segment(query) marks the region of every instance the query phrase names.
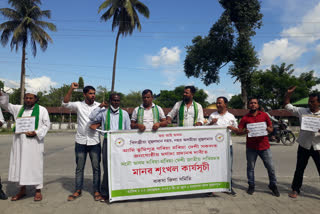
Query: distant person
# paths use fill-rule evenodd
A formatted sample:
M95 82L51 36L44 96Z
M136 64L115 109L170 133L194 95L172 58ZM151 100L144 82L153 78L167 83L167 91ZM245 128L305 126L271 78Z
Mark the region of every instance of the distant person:
M269 178L269 188L275 196L279 197L280 195L277 186L277 181L275 173L274 165L272 160L272 156L270 148L270 145L267 134L266 136L249 137L248 134L249 132L246 125L261 122L265 122L267 127L266 129L268 133L271 133L273 130L271 121L269 117L265 112L259 111L259 100L255 98L249 99L249 113L242 118L238 127L238 129L233 130L238 134L247 134L246 143L247 172L248 182L249 186L247 192L248 194L252 195L255 190L255 185L254 170L256 161L258 156L261 158L267 170Z
M170 112L168 113L167 118L168 124L171 124L173 119L177 116L178 127L179 126L199 126L203 125L204 121L203 113L203 109L201 105L193 100L194 95L197 89L193 86L187 86L184 88L183 99L183 100L176 103Z
M1 176L0 179L0 198L1 200L5 200L9 198L7 196L2 189ZM1 108L0 109L0 126L1 128L4 123L5 123Z
M300 130L299 136L297 141L299 145L297 153L297 158L296 167L293 180L291 185L292 191L287 195L292 198L297 198L301 188L303 181L304 171L308 163L309 158L312 157L317 168L320 177L320 133L319 135L320 130L317 132L308 131L304 130ZM320 116L320 93L313 93L309 95L308 108L298 107L293 106L290 102L290 98L297 86L295 86L288 89L284 99L284 104L285 108L293 113L297 118L298 116L301 124L302 115L311 115Z
M225 97L221 96L216 99L216 103L217 109L218 111L212 113L209 117L208 121L208 125L213 125L226 126L230 131L238 126L237 120L234 116L234 115L229 112L228 111L227 107L228 103L228 99ZM230 137L230 150L231 168L231 172L232 174L233 156L233 152L232 141ZM232 187L232 179L231 181L231 195L236 195L236 193Z
M35 131L32 131L24 133L18 133L14 134L12 147L11 148L8 180L20 184L20 190L18 194L11 198L11 201L16 201L26 196L26 185L30 185L35 186L36 190L35 192L34 201L41 201L42 199L41 189L43 188L43 164L44 142L44 138L50 128L50 121L47 109L37 104L38 99L37 94L33 91L27 90L24 96L24 105L14 105L9 102L9 97L3 95L0 91L0 106L13 115L15 120L19 117L24 117L35 116Z
M100 103L95 102L95 88L91 86L87 86L83 88L84 101L70 102L71 97L73 90L79 87L78 83L74 82L65 96L63 101L62 106L77 112L77 126L78 124L77 132L75 138L76 175L75 182L75 192L71 195L68 196L68 201L72 201L76 199L82 195L83 184L84 176L84 171L87 155L89 155L91 162L93 174L93 184L94 200L99 201L101 200L100 187L100 180L101 172L100 168L101 156L101 147L99 134L97 131L90 129L90 121L89 116L92 111L100 105Z
M147 89L142 92L142 96L143 104L135 108L132 114L131 123L131 128L134 129L140 129L138 130L142 132L147 129L151 129L154 131L158 130L159 127L165 127L167 126L167 122L163 110L160 106L154 104L153 101L153 94L151 90Z
M105 102L101 103L98 107L93 110L89 116L90 119L93 124L89 128L95 129L101 125L103 130L127 130L131 129L130 126L130 121L129 114L124 110L120 108L120 95L116 93L112 93L109 98L110 106ZM108 183L108 141L106 135L103 142L102 152L103 166L104 173L103 171L103 177L101 187L101 191L102 197L101 202L105 202L108 201L109 192Z

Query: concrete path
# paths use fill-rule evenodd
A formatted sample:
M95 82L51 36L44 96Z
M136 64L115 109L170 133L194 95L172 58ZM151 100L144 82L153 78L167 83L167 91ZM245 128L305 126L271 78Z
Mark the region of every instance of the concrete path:
M268 182L267 173L260 159L258 159L256 167L256 191L252 196L246 193L247 186L246 173L245 146L245 138L241 137L233 137L234 147L234 170L233 174L234 188L237 193L236 197L223 193L216 193L214 197L208 197L202 194L174 197L169 197L164 199L153 199L118 202L113 203L110 205L103 203L94 201L92 195L92 175L90 163L88 160L85 172L85 183L82 197L72 202L66 201L67 197L74 189L74 133L52 133L47 135L45 143L45 169L43 194L44 198L42 202L34 202L33 199L34 190L29 187L27 197L19 201L13 202L9 200L3 201L0 200L0 214L10 214L21 213L25 214L34 213L54 213L61 214L68 213L72 214L91 213L145 213L156 214L164 213L168 214L175 213L179 214L204 213L214 214L219 213L257 213L261 214L268 213L320 213L320 180L314 163L311 159L306 170L302 192L300 196L296 199L292 199L287 196L291 184L296 162L296 156L297 144L288 147L281 144L273 143L271 148L278 178L278 185L281 196L277 198L271 195L271 191L268 188ZM12 141L12 136L4 135L0 135L0 170L5 192L6 191L10 197L16 194L17 188L14 184L7 182L7 177L10 149Z

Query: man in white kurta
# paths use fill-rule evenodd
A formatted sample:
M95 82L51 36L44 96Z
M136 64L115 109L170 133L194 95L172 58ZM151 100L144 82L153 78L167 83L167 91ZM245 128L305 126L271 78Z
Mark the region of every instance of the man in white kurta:
M10 160L8 180L12 182L16 182L21 186L20 192L10 200L14 201L18 200L26 195L25 185L32 185L36 186L36 190L35 201L42 201L41 189L43 188L43 164L44 142L44 138L50 127L50 121L47 109L39 105L39 117L38 128L34 132L30 132L18 134L14 134L13 142L10 155ZM24 102L24 111L21 117L26 117L31 116L37 100L35 93L26 91ZM13 115L15 121L23 105L14 105L9 102L9 97L0 93L0 106ZM34 97L35 99L33 104L28 99Z

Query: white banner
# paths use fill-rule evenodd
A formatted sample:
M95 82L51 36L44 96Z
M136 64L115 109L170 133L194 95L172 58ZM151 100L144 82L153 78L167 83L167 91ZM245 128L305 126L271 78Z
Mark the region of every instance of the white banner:
M228 130L224 127L189 127L183 128L179 127L177 128L164 128L160 129L156 132L146 131L142 133L135 130L125 131L112 131L108 133L108 164L109 190L110 202L115 201L122 200L179 195L197 193L230 191L231 174L230 157L230 135Z

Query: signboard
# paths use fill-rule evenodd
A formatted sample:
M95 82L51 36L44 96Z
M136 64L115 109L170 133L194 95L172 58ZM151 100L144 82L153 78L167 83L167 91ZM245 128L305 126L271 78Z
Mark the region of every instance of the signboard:
M151 131L139 132L137 130L119 131L112 131L108 133L108 164L109 190L110 202L122 200L169 196L199 193L213 192L230 191L231 171L229 146L230 136L229 131L224 127L179 127L175 128L162 128L155 132Z

